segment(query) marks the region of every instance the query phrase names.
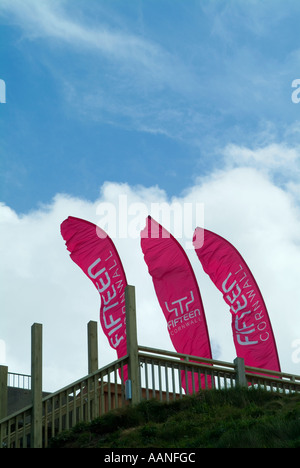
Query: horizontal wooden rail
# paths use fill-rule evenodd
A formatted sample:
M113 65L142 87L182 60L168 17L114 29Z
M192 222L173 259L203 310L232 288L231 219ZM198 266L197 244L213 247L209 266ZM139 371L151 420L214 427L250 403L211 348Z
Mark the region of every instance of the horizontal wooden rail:
M245 366L244 359L237 357L232 363L142 346L137 343L134 290L132 286L127 286L125 297L126 307L127 355L100 369L96 369L98 352L97 348L96 323L90 323L88 329L88 338L89 374L56 392L42 398L41 346L33 345L36 352L32 354L32 363L40 364L32 367L31 391L34 396L33 404L7 417L5 412L8 368L0 365L0 386L2 390L0 398L0 448L48 447L50 439L65 430L70 429L80 422L88 422L112 410L129 404L134 405L143 399L155 398L166 402L207 389L226 389L240 385L251 388L258 386L270 391L286 393L300 393L300 376ZM125 375L129 377L125 382Z
M43 447L47 447L50 439L59 433L72 427L80 422L88 422L105 413L115 408L121 407L128 403L125 398L124 368L128 363L128 355L78 380L58 391L43 398L42 403L42 431ZM22 448L31 447L32 443L31 436L33 404L5 418L0 421L0 448ZM122 378L118 375L120 370Z
M47 447L50 439L62 431L67 430L80 422L89 421L111 410L128 404L125 394L125 380L118 375L124 376L124 370L128 363L128 355L70 384L58 391L47 396L42 400L43 410L42 424L43 430L43 446ZM181 375L191 375L192 379L201 374L205 376L205 382L210 382L210 388L230 388L237 385L237 369L234 363L202 358L148 347L139 346L138 354L140 373L139 389L140 393L140 399L149 399L156 398L162 401L169 401L179 398L183 398L185 394L181 385ZM22 410L0 421L0 447L31 447L32 404ZM268 390L282 392L295 392L300 393L300 376L245 366L245 374L247 385L262 387ZM208 384L203 386L208 389Z

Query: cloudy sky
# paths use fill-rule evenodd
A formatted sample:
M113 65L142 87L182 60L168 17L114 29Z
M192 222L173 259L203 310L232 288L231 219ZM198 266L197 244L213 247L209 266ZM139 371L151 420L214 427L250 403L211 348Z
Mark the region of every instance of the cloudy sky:
M55 390L87 373L86 327L89 320L99 321L99 296L93 285L70 259L60 234L60 224L67 216L76 216L100 224L112 236L123 262L128 281L136 287L139 342L145 345L173 350L140 247L139 230L143 228L144 217L156 206L177 206L177 218L169 227L173 231L182 211L184 228L177 238L186 249L199 283L215 359L231 361L236 357L232 341L230 313L220 294L203 271L189 242L197 223L221 235L235 245L251 268L264 297L272 323L283 371L300 375L300 101L300 32L300 3L296 0L88 0L1 0L0 7L0 137L0 219L1 279L0 362L8 365L11 372L30 373L30 327L35 321L44 325L44 390ZM99 327L99 362L104 365L117 358Z

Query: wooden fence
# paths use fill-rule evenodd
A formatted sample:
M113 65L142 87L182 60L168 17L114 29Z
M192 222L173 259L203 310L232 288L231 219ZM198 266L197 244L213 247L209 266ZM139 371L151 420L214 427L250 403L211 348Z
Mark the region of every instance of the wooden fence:
M7 397L7 385L8 371L5 366L0 366L0 448L48 447L51 438L81 422L89 422L113 409L137 404L143 399L155 398L166 402L198 392L198 383L201 388L230 388L238 385L264 388L271 391L300 393L300 376L246 367L242 358L236 358L233 363L207 359L139 346L137 340L134 287L126 286L127 355L98 370L97 322L88 322L88 375L62 389L43 398L42 393L42 328L40 324L32 325L32 367L31 382L32 404L14 414L5 417L5 401ZM181 382L190 382L184 392ZM125 380L125 368L129 378Z

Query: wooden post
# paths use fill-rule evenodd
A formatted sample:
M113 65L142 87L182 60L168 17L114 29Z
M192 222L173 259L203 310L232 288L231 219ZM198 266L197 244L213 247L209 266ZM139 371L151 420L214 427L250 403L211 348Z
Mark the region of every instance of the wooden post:
M244 359L239 357L238 357L236 358L235 358L234 362L236 373L236 383L238 386L245 387L247 386L247 381L245 373L245 366Z
M42 448L42 325L36 323L32 325L31 332L31 386L33 410L32 411L32 436L31 446L34 448Z
M140 402L140 375L139 370L138 347L137 337L136 314L135 294L135 290L134 286L127 285L125 289L126 320L127 351L129 358L128 374L128 378L131 383L130 395L131 393L131 404L134 405Z
M98 370L98 335L97 328L98 324L94 321L90 321L88 324L88 372L89 374L94 372Z
M5 418L7 415L8 393L7 385L8 377L8 367L6 366L0 366L0 420Z

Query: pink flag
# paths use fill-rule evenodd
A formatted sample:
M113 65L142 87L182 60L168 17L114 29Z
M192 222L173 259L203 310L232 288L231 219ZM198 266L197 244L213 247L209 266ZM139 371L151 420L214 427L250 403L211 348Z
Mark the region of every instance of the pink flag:
M167 325L171 340L177 352L211 359L211 352L210 343L202 301L198 285L191 265L182 247L173 236L149 216L144 229L141 233L141 245L145 261L152 279L158 300L167 322ZM193 393L193 384L191 376L189 376L189 393ZM199 388L198 377L194 382L196 392ZM182 378L182 386L186 391L184 372ZM204 376L202 376L202 382L204 387ZM209 377L209 386L211 381Z
M246 365L280 372L280 365L275 341L268 313L262 295L250 270L238 251L228 241L212 232L201 228L196 228L194 235L194 244L195 250L204 270L208 274L215 285L222 292L225 302L229 305L232 316L232 330L237 356L244 358Z
M125 289L127 282L123 267L117 251L112 241L106 233L99 227L85 220L73 217L68 217L61 225L61 232L62 236L66 242L67 249L71 252L70 257L83 271L95 286L101 298L100 315L100 320L102 327L111 347L116 350L118 358L125 356L127 352L125 313Z

